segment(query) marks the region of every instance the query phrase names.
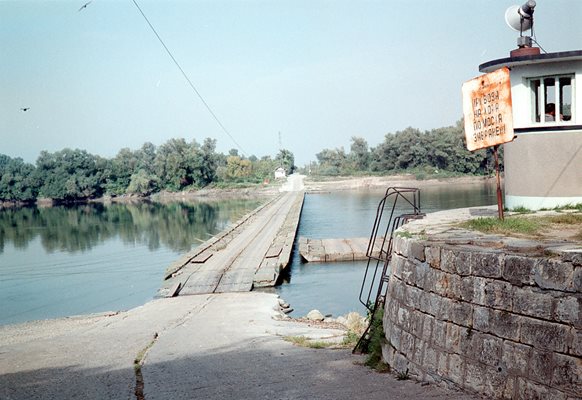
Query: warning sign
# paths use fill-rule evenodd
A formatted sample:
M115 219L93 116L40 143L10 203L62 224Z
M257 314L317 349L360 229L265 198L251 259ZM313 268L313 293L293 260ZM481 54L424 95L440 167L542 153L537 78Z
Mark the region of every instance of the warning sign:
M471 151L489 147L512 141L514 137L512 111L511 88L509 70L506 66L495 71L473 79L464 83L462 87L463 101L463 108L467 148Z

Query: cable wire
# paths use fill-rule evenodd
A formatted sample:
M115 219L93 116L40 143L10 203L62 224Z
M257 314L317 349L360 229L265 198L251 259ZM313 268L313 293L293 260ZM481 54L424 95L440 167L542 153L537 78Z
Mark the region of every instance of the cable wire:
M533 24L531 28L532 39L535 44L544 52L542 53L548 54L548 52L541 46L537 40L537 37L535 32L534 29Z
M139 11L166 51L174 63L180 71L186 80L197 96L201 101L207 110L218 124L225 134L229 137L242 153L242 154L246 156L246 153L222 123L189 78L172 53L166 45L154 27L138 4L136 0L132 0L134 4Z

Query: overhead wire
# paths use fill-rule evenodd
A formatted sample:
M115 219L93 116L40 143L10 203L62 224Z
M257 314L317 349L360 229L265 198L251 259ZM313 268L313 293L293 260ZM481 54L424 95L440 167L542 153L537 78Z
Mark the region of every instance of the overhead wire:
M228 136L241 152L242 154L246 156L246 153L240 145L234 138L230 132L226 128L218 117L197 89L188 76L164 42L154 27L141 8L138 4L136 0L132 0L134 4L149 26L172 60L197 96L210 114L217 123L224 133Z
M533 24L531 29L532 35L532 39L534 43L538 45L538 47L544 52L542 53L548 54L548 53L541 45L537 40L537 38L534 29Z
M542 53L548 54L548 53L541 45L537 40L537 37L534 29L533 18L532 16L532 22L531 29L532 41L544 52Z

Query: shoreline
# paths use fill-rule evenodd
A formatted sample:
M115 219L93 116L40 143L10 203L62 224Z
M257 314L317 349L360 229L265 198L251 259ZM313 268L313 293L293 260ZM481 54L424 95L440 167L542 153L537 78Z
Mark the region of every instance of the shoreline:
M452 177L436 179L419 180L410 175L392 175L390 176L363 176L359 177L351 176L339 176L332 179L313 180L308 175L305 180L305 187L307 192L314 191L328 191L332 192L348 190L371 190L386 189L391 186L417 187L420 188L441 185L445 183L449 184L458 185L464 184L471 185L487 183L495 183L495 177L487 176L472 176Z
M249 198L264 198L273 197L279 194L283 181L279 185L272 184L266 185L260 184L243 188L205 188L193 191L171 192L162 191L145 197L133 195L105 196L99 198L68 201L59 201L43 198L32 202L10 201L0 201L0 210L34 206L39 207L49 207L61 205L78 205L96 203L106 204L117 203L127 204L145 202L168 202L186 200L205 200L216 201L224 199ZM419 180L412 175L397 175L375 176L365 175L367 176L348 176L318 177L314 180L312 176L305 176L305 189L306 193L315 192L333 192L349 190L375 190L386 189L391 186L416 187L420 188L440 185L444 183L457 184L471 184L495 183L495 177L489 176L463 176L459 177L435 178Z

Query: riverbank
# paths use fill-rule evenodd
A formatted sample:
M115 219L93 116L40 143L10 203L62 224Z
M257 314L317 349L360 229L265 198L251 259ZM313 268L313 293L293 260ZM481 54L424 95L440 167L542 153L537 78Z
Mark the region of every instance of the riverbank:
M166 203L165 202L183 201L237 199L270 198L278 194L285 181L266 184L259 184L241 188L221 188L209 187L201 189L177 192L159 192L146 197L134 195L106 196L94 199L86 199L71 201L59 202L48 199L39 199L34 202L22 202L0 201L0 209L16 208L30 206L47 207L60 204L112 203L137 203L147 201ZM305 188L307 192L358 190L382 190L391 186L412 187L420 188L440 185L444 183L464 185L470 185L494 182L495 177L473 176L467 176L420 180L411 175L392 175L388 176L336 176L332 177L316 176L305 176Z
M365 397L372 400L389 398L414 399L468 400L474 398L465 394L407 380L398 380L390 374L379 374L363 366L363 356L355 356L347 349L334 350L299 347L283 340L287 337L303 337L322 340L343 335L343 330L323 328L319 325L288 320L281 314L277 295L251 292L188 296L151 301L143 306L121 313L68 318L0 327L0 398L16 400L68 398L149 399L190 398L255 399L264 398L299 399L351 399Z
M425 188L440 185L444 183L455 185L473 185L487 183L495 183L495 177L474 176L450 177L446 178L421 180L417 179L412 175L393 175L389 176L364 176L358 177L352 176L340 177L313 177L307 176L305 180L306 191L331 191L358 190L373 190L386 189L391 186L410 187Z

